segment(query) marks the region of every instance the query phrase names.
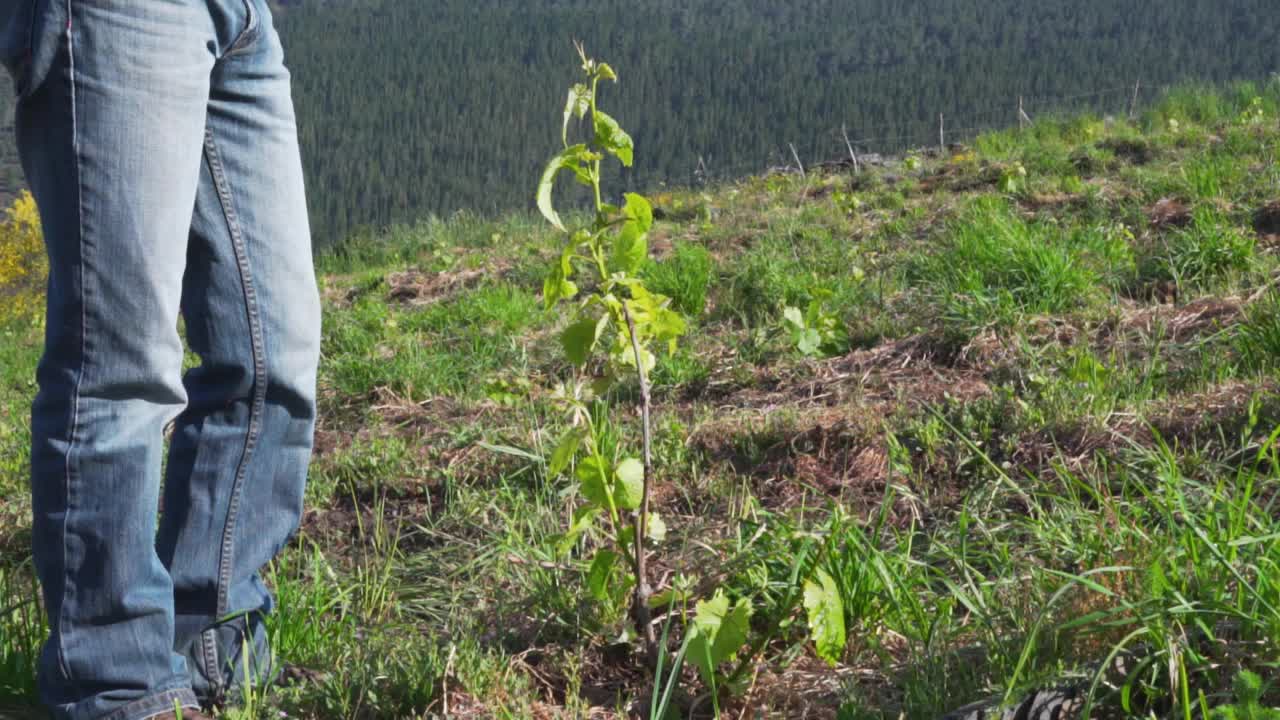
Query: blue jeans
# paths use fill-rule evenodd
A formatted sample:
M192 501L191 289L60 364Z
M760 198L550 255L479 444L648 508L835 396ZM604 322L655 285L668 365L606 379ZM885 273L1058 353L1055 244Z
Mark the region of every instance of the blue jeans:
M216 698L273 674L263 623L274 602L258 573L297 528L313 435L320 318L289 78L265 0L13 0L18 6L0 49L19 91L15 122L20 158L41 213L50 265L46 343L32 415L33 551L52 631L38 665L41 697L58 718L136 720ZM184 374L180 323L200 364ZM162 485L165 427L173 424Z

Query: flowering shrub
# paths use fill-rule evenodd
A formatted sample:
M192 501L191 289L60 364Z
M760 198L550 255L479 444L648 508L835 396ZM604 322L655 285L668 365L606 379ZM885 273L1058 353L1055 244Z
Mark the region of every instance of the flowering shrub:
M43 247L39 217L34 199L29 192L24 191L5 212L4 220L0 224L0 323L19 321L33 321L42 313L44 289L48 270L45 252Z

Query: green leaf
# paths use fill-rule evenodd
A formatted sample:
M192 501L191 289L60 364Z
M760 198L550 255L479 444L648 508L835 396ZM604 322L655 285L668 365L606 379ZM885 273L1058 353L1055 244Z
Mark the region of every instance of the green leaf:
M806 325L804 315L798 308L789 306L784 308L783 315L784 321L793 331L804 329Z
M576 475L581 487L581 491L584 498L595 505L604 508L609 507L609 470L599 457L593 455L583 459L578 465Z
M622 212L627 219L638 224L643 232L650 230L654 219L652 206L644 196L634 193L626 193L625 198L625 204Z
M614 238L610 260L612 270L633 274L641 267L648 254L647 233L641 230L639 224L632 222L626 222Z
M603 602L609 600L610 596L608 591L611 578L619 557L617 553L609 550L599 550L595 556L588 572L587 579L588 589L596 600Z
M845 627L843 603L834 579L825 570L819 569L817 573L817 582L810 580L805 582L803 603L808 615L808 623L818 656L834 666L838 663L843 653L847 638Z
M536 196L537 206L545 218L554 226L563 232L567 230L553 206L553 192L556 177L561 170L572 169L581 178L584 171L583 165L598 155L590 151L586 145L579 144L568 147L549 161L540 180Z
M591 90L584 84L579 83L570 88L564 111L562 134L562 141L567 147L567 130L571 119L575 114L580 120L584 117L590 106Z
M577 295L578 289L575 283L568 280L562 266L557 264L549 273L544 281L543 288L544 305L547 310L553 307L562 299L570 299Z
M634 510L640 508L643 498L644 468L640 461L632 458L628 458L620 462L615 469L616 482L614 496L615 502L620 509L627 510Z
M672 341L684 335L687 330L687 323L679 313L664 307L654 314L649 323L649 330L658 341Z
M709 684L713 681L716 667L733 656L745 642L749 632L750 604L746 599L741 599L730 609L728 597L720 588L710 601L701 601L697 604L687 656L698 668L703 680Z
M607 325L608 319L604 314L597 318L584 316L567 328L561 336L562 345L570 362L579 367L586 364L599 338Z
M564 162L562 157L558 155L547 164L538 186L536 198L537 206L545 218L555 227L562 231L566 230L558 214L554 209L552 196L556 176L564 167Z
M597 64L596 71L600 79L615 81L617 81L617 76L615 72L609 64L601 62Z
M620 331L609 360L618 368L628 368L633 370L637 368L635 353L627 333ZM651 373L656 365L656 359L652 352L642 346L640 354L646 373Z
M615 119L603 112L597 111L594 118L595 142L601 148L616 156L627 167L632 167L634 143L632 139L619 125Z
M667 527L665 522L659 514L654 512L650 512L647 519L646 526L646 535L647 539L655 543L661 543L665 540L667 533Z
M580 447L585 435L585 430L581 428L571 428L562 437L552 455L548 468L548 478L554 478L561 474L569 465Z
M821 354L822 339L820 332L814 328L806 328L798 333L797 340L797 349L803 354L811 357L816 356Z
M484 442L478 442L479 446L489 451L521 458L535 462L542 462L543 458L539 456L522 449L506 445L497 445Z
M557 541L557 553L561 556L567 555L576 543L579 537L593 526L596 515L600 512L599 508L592 506L583 506L575 510L570 528Z

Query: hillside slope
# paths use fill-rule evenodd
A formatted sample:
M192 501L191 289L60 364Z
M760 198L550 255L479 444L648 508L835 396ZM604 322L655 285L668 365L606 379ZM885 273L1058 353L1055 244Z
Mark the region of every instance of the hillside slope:
M1251 668L1273 681L1280 644L1280 449L1280 163L1280 84L1214 93L1179 90L1133 124L1082 116L984 136L945 155L916 153L882 167L774 175L652 195L659 215L645 277L690 317L691 333L656 367L658 505L668 532L652 553L657 589L686 588L691 605L719 586L752 609L744 673L719 703L724 717L931 719L975 700L998 704L1050 685L1068 688L1053 701L1100 715L1174 716L1228 704L1236 671ZM272 624L277 651L296 666L283 686L227 717L408 718L434 713L463 718L617 718L641 716L654 677L619 638L626 612L592 596L587 561L599 537L563 542L582 490L568 475L548 476L547 458L567 425L555 389L574 377L558 341L566 318L543 310L539 294L561 242L539 219L519 213L492 220L466 215L395 228L320 258L326 316L321 379L322 416L303 530L269 575L283 608ZM39 333L16 325L0 332L0 597L29 597L26 418ZM0 612L0 705L30 706L32 641L41 631L34 602ZM819 661L798 599L800 566L829 574L848 639L834 667ZM636 453L634 389L621 386L604 400L619 411L604 429L620 452ZM712 704L697 673L685 666L673 701L677 717L710 717ZM807 357L782 318L795 306L822 340ZM689 619L672 612L672 650ZM1053 708L1026 709L1016 717L1051 720Z

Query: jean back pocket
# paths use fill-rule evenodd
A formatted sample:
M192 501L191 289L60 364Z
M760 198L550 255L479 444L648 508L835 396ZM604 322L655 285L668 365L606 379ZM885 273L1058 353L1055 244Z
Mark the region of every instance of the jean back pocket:
M52 64L57 47L57 40L62 7L57 0L18 0L5 25L0 30L0 62L10 74L17 97L22 98L29 96L42 84Z

